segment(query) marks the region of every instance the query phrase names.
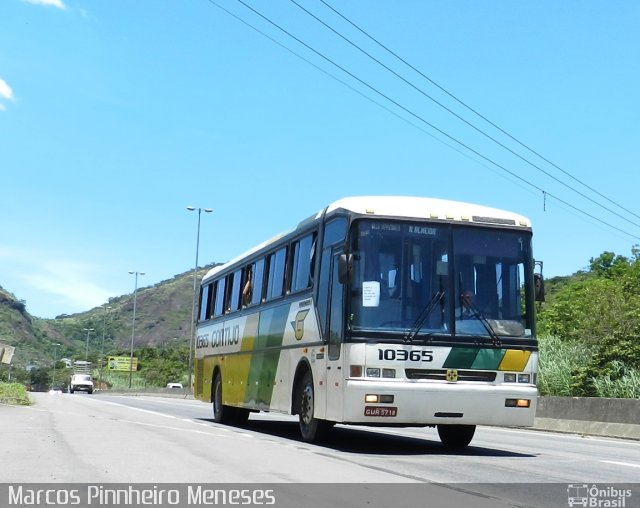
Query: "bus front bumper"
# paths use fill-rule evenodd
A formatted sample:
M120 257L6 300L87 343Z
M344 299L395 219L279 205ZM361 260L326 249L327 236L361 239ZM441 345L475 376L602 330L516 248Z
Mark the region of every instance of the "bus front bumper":
M449 424L507 426L533 426L537 399L537 388L532 385L493 385L474 383L421 382L409 383L349 379L346 383L344 394L344 423L354 423L384 425L426 425Z

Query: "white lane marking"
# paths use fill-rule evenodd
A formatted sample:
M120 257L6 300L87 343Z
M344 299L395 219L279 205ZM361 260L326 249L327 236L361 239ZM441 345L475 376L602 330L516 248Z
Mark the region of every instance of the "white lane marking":
M185 431L198 434L217 435L233 432L237 435L247 438L254 438L254 436L245 432L237 431L223 427L212 427L205 423L196 421L186 418L179 417L145 409L133 407L128 405L110 401L103 401L103 402L128 409L173 419L194 425L203 426L209 429L205 432L199 430L179 428L143 422L127 420L120 420L126 422L143 426L162 428L169 430L175 430L181 432Z
M630 467L640 468L640 464L629 463L625 462L615 461L602 460L601 462L615 465L619 465L623 466Z

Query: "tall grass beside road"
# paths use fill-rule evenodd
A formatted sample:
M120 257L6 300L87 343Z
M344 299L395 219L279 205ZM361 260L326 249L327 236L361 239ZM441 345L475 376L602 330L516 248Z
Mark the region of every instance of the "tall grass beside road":
M581 344L570 340L562 340L555 336L548 335L539 337L539 361L538 388L541 396L578 396L576 384L576 374L588 364L590 359L595 353L595 348L586 343ZM602 372L596 376L590 378L596 392L595 396L606 398L628 398L635 399L640 398L640 370L628 367L623 362L613 362L614 369Z
M4 383L0 382L0 403L6 404L23 405L30 405L31 403L24 385L17 383Z

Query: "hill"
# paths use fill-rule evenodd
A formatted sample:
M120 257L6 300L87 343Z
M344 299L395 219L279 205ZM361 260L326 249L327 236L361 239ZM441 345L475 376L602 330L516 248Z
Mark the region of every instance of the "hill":
M8 344L17 348L13 360L13 364L25 365L33 359L39 360L46 357L46 350L50 342L56 339L53 337L49 337L42 327L41 320L30 316L26 310L24 301L19 300L11 293L0 287L0 343Z
M50 365L54 358L86 359L88 333L88 360L97 361L102 354L128 353L131 344L133 317L134 295L130 294L112 298L104 305L85 312L71 315L64 314L52 319L43 319L32 316L26 311L25 303L0 287L0 341L16 347L13 363L19 368L28 365ZM189 344L190 325L193 297L193 269L151 286L138 288L136 299L136 315L134 345L136 349L148 346L172 347ZM197 275L198 284L203 276L215 263L199 269Z

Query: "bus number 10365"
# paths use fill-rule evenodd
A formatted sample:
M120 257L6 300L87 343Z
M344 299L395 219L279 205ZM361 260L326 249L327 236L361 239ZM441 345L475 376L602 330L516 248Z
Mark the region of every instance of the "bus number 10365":
M409 351L404 349L378 349L379 360L395 361L394 360L400 361L427 362L433 361L433 350L413 350Z

